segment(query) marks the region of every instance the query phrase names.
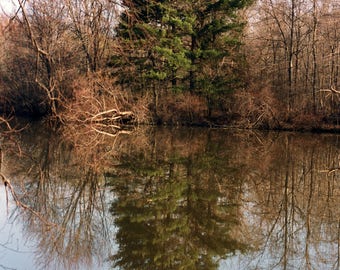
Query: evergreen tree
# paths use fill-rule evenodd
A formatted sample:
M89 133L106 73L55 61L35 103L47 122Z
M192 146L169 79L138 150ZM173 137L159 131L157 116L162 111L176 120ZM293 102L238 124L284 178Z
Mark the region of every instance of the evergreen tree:
M141 89L145 91L152 91L154 98L154 105L157 110L158 98L161 90L173 89L178 91L189 90L194 94L201 95L206 98L209 111L209 116L217 99L237 87L239 82L238 69L241 58L239 50L241 44L240 39L244 24L238 15L239 11L250 4L252 0L232 0L206 1L184 0L174 1L164 0L160 1L148 0L123 0L125 9L121 16L121 20L117 32L117 36L121 50L113 57L111 63L120 83L134 89Z
M241 82L239 66L244 63L240 52L241 38L244 23L239 15L239 11L251 4L252 0L236 1L238 0L198 1L191 0L188 11L189 15L194 18L192 27L190 55L191 65L191 69L189 77L191 91L197 91L207 99L207 103L210 114L215 102L221 97L239 87Z

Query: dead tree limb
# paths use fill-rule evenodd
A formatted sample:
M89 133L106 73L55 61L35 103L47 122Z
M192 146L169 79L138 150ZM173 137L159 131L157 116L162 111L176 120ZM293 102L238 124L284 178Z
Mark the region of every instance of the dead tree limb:
M328 176L333 173L338 172L336 171L340 171L340 167L334 167L336 168L331 168L327 170L322 170L319 172L327 173Z

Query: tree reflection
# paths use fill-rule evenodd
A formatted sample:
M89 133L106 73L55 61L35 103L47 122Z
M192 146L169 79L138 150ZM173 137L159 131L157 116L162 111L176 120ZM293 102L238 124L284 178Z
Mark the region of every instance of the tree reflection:
M14 153L7 149L5 157L5 172L16 187L21 201L27 205L43 218L38 218L29 211L21 211L18 217L23 221L27 237L33 241L37 238L36 263L43 269L82 269L87 268L92 269L95 260L101 261L109 257L113 239L111 227L113 221L106 216L109 198L110 194L104 189L103 176L99 170L97 157L99 150L87 148L89 152L82 152L74 147L75 143L63 140L60 133L58 137L52 130L37 130L33 127L21 133L17 140L21 146L21 154ZM15 167L9 166L15 163Z
M123 269L218 269L219 260L238 251L244 252L247 248L246 244L233 236L232 231L239 222L239 211L240 183L234 183L230 175L232 169L227 167L228 156L225 151L216 152L217 143L210 143L209 135L204 138L189 138L193 146L191 150L199 148L195 144L205 147L195 154L188 149L181 149L183 142L179 140L178 135L169 135L170 139L167 146L164 141L155 140L148 151L134 153L124 157L121 166L115 170L116 175L107 175L111 180L111 184L117 198L110 209L116 218L116 224L118 228L117 239L119 250L112 258L115 267Z
M4 158L1 170L11 181L22 201L44 218L40 219L29 211L17 211L12 215L24 225L27 240L38 244L34 253L41 267L47 269L77 269L92 268L91 261L108 262L118 269L339 269L340 206L340 173L339 169L340 145L339 136L283 133L244 132L202 129L138 129L126 137L98 137L98 133L81 135L78 129L75 136L56 134L45 129L37 131L33 127L17 135L15 150L3 143L2 150Z
M242 163L247 165L247 171L249 190L247 198L247 210L250 218L245 221L248 227L253 229L249 235L250 241L259 243L259 250L248 255L246 259L248 265L253 265L252 269L263 267L269 269L337 269L339 265L339 209L340 203L339 198L339 174L327 174L327 168L333 168L339 161L339 142L335 136L313 136L298 134L282 133L266 146L259 144L254 148L248 144L246 148L257 155L255 160L252 153ZM267 161L260 166L255 165L256 160L262 160ZM266 151L259 151L262 147Z

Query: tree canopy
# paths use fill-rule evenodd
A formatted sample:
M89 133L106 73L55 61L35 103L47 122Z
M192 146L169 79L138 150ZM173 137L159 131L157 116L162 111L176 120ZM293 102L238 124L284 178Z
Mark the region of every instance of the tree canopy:
M159 0L58 0L52 1L42 0L18 1L18 11L2 19L0 71L0 109L2 113L43 116L55 119L59 122L98 123L108 119L114 122L127 122L126 115L140 123L153 123L201 125L233 125L250 128L274 128L293 129L301 127L330 129L328 125L339 126L340 110L338 103L340 97L339 84L339 6L335 0L288 0L198 0Z
M152 90L154 95L155 109L157 109L157 101L162 91L172 90L177 91L189 91L207 98L209 114L217 98L239 86L239 68L242 63L242 58L240 53L241 37L245 23L239 11L251 4L251 0L245 1L226 0L214 1L138 1L122 1L126 9L122 13L120 23L117 30L117 35L120 49L119 53L113 56L111 63L121 84L127 84L137 90Z

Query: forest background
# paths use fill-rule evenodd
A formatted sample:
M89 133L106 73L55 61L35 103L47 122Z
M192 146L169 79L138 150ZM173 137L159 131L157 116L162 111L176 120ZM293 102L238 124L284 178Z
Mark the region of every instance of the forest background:
M338 129L340 113L339 67L340 61L340 6L337 0L180 0L176 1L130 0L16 0L16 10L4 14L1 19L0 54L0 110L5 116L18 115L33 117L44 117L56 123L95 123L108 124L114 127L127 122L179 125L236 126L246 128L292 129Z

